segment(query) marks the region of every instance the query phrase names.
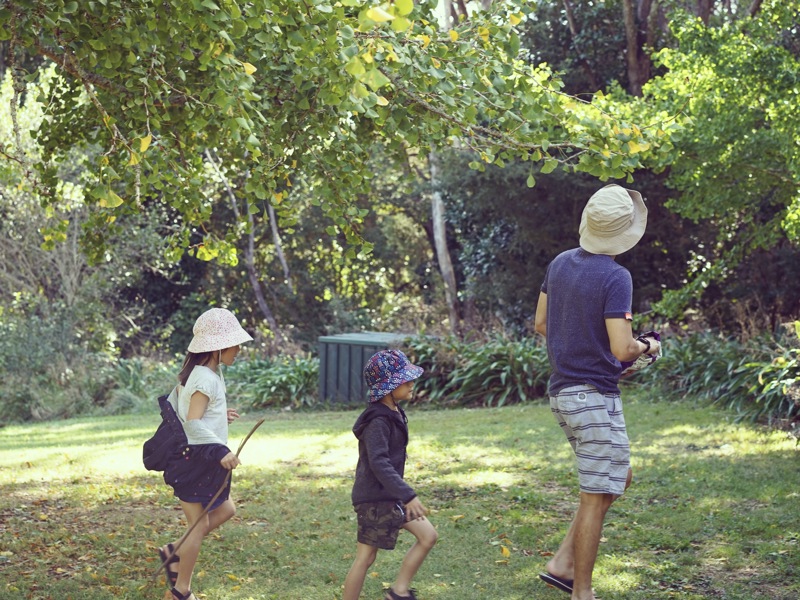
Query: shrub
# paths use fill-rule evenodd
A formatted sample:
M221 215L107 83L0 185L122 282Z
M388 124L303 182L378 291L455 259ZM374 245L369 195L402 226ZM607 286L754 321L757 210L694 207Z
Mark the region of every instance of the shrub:
M158 411L158 406L156 400L159 396L170 392L177 383L177 375L179 368L175 361L165 361L143 358L118 359L109 366L107 376L110 383L110 389L104 402L103 412L110 414L122 414L144 411Z
M230 368L231 378L231 395L236 397L237 401L255 408L278 407L312 407L318 404L319 359L308 356L294 356L296 357L260 358L251 359L237 363Z
M464 342L450 338L440 342L429 338L415 338L409 341L412 360L427 370L417 386L416 399L422 401L445 405L478 406L500 406L528 401L544 396L549 375L549 367L545 345L534 338L524 338L518 341L496 338L488 341Z
M787 341L794 344L793 348L779 343L772 353L771 360L749 363L744 367L757 371L757 381L749 390L755 394L755 403L744 413L754 419L766 417L772 420L779 420L796 418L800 413L800 368L798 340L800 336L800 322L794 322L795 336L787 336Z
M800 364L796 337L785 338L795 347L781 345L781 340L768 336L742 343L710 332L702 332L682 339L668 338L664 340L664 357L636 376L638 381L658 384L665 387L668 392L684 397L691 397L710 402L736 413L738 419L759 420L792 419L800 413L798 405Z

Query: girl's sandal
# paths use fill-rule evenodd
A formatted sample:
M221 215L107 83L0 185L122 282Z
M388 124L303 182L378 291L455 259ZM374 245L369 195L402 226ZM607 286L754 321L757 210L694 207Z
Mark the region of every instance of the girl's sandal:
M384 600L417 600L414 589L409 589L409 595L405 596L400 596L390 587L387 591Z
M173 586L170 591L171 595L174 600L197 600L191 590L188 590L186 594L183 594L175 588Z
M167 553L161 548L159 548L159 555L167 577L170 587L174 587L177 581L178 576L178 572L169 568L172 564L178 563L180 561L180 557L174 553L174 547L172 543L168 543L167 546Z

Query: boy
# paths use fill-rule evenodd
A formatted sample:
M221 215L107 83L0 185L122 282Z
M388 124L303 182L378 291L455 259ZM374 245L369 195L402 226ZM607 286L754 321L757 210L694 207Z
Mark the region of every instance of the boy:
M356 421L353 431L359 442L359 458L351 497L357 515L358 527L356 556L345 580L343 600L358 600L367 572L375 560L378 549L394 550L400 528L406 529L415 536L416 540L403 559L397 578L385 595L385 600L417 600L414 591L410 587L411 581L437 539L437 532L425 516L427 512L414 491L403 479L408 439L407 417L396 402L410 399L414 381L422 374L423 369L410 363L406 355L397 350L386 350L375 353L368 361L364 369L364 377L369 390L369 404Z

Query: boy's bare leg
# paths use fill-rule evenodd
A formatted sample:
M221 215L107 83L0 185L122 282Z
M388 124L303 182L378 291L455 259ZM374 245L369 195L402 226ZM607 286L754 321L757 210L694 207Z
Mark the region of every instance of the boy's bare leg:
M356 556L345 580L342 600L358 600L361 593L366 576L368 570L374 562L379 548L367 545L359 542L357 543Z
M406 554L401 565L398 575L392 587L395 593L401 596L408 595L411 582L428 554L435 544L438 538L437 531L426 517L421 517L405 523L403 527L415 536L416 540Z

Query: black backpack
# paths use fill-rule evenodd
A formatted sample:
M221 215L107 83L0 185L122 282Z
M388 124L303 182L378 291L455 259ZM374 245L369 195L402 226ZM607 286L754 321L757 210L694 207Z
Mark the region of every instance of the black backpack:
M182 425L174 409L168 401L168 395L158 397L162 420L154 435L143 444L143 461L145 469L155 471L164 471L171 460L179 454L188 442Z

